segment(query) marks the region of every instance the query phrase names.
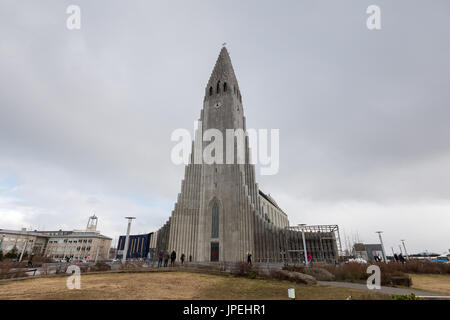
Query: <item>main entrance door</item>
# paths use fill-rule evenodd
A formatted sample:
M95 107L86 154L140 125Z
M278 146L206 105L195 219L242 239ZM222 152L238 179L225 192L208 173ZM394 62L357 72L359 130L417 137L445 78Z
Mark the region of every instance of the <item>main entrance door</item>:
M212 262L217 261L219 261L219 243L217 242L211 242L211 260Z

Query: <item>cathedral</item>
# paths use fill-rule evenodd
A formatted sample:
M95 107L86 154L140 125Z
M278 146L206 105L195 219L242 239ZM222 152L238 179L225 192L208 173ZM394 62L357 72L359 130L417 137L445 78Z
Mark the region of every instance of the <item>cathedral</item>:
M199 121L202 125L196 131L189 162L186 166L180 192L170 217L166 223L152 236L151 245L156 252L175 250L178 258L183 253L194 262L233 262L246 261L248 252L252 253L253 261L260 262L306 261L305 247L311 259L333 261L338 260L338 255L336 230L332 228L313 228L301 229L290 227L288 217L271 196L260 189L255 179L255 168L250 159L249 139L246 135L243 140L244 150L241 161L237 161L238 153L234 146L233 162L219 161L212 163L205 163L195 158L202 153L208 144L202 139L204 131L211 129L219 130L225 138L227 129L246 130L246 121L240 88L227 49L223 46L205 89L205 94ZM200 146L200 152L195 152L196 146Z

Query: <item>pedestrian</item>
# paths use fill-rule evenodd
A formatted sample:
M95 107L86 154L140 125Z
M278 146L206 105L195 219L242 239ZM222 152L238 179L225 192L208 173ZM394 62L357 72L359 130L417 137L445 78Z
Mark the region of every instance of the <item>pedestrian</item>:
M401 263L405 263L406 261L403 256L401 252L398 257Z
M189 258L189 262L192 262L192 255L190 255Z
M397 262L399 261L398 255L395 253L394 256L394 261Z
M28 263L28 267L32 267L32 261L34 254L35 253L32 253L29 258Z
M374 255L374 258L375 262L380 262L379 256L378 255Z
M167 267L168 266L169 254L167 250L165 250L164 253L164 267Z
M185 258L185 254L183 252L180 258L182 266L184 263Z
M173 267L175 263L176 257L176 253L174 249L171 253L170 257L171 261L170 265Z
M251 261L252 255L251 251L248 251L247 254L247 263L251 265L252 263L252 259Z
M163 251L160 251L158 255L158 267L159 269L162 265L163 259Z

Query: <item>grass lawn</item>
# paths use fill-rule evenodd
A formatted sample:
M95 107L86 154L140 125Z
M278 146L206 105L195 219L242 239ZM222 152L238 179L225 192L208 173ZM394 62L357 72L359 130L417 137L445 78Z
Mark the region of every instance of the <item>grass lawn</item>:
M412 288L428 291L441 293L445 295L450 295L450 275L428 274L408 274L412 279Z
M9 282L0 284L0 299L115 299L211 299L215 300L240 299L287 299L287 288L296 288L297 299L307 300L316 299L344 299L350 295L355 299L390 299L390 296L353 289L318 285L310 286L296 284L286 281L251 279L227 276L182 272L147 272L145 273L113 273L81 275L81 290L67 290L66 285L67 277L43 278Z

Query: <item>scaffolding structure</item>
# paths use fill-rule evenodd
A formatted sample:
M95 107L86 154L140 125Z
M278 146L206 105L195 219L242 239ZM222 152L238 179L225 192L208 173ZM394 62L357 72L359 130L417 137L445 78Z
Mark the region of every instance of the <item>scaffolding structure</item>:
M328 260L328 256L327 251L334 251L335 249L329 247L329 244L335 243L338 257L343 255L339 229L339 225L299 225L295 226L291 226L287 227L288 230L293 231L300 235L300 234L304 233L307 240L312 241L316 238L318 245L309 252L307 253L315 253L316 258L323 261ZM302 252L304 250L299 250Z

